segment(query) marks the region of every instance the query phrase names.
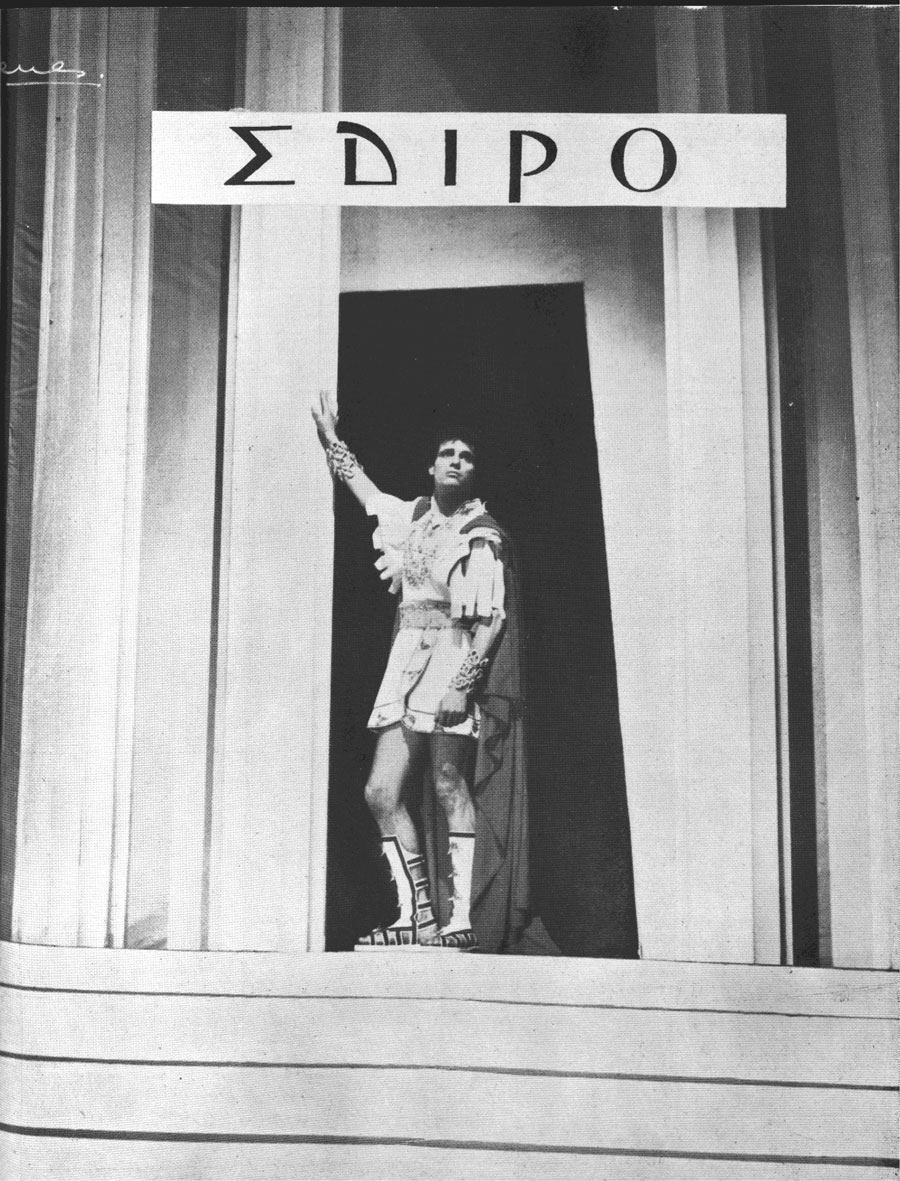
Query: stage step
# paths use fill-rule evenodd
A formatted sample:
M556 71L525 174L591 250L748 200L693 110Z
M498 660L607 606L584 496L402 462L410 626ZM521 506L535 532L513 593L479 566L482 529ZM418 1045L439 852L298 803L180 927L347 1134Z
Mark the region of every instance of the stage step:
M888 973L617 961L534 960L440 954L296 955L69 950L1 945L0 1095L2 1099L0 1174L5 1177L548 1177L890 1177L896 1175L897 1131L896 977Z

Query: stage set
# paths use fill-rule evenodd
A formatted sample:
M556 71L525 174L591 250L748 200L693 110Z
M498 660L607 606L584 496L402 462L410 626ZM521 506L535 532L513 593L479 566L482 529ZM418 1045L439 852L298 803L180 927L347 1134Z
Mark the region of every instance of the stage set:
M5 282L9 398L0 933L2 1152L16 1176L888 1177L896 1175L897 753L897 21L893 9L760 7L735 9L71 8L16 10L6 19L5 66L63 62L83 73L77 85L18 86L7 68ZM531 896L539 933L502 955L350 951L392 902L362 790L373 745L364 725L387 657L394 606L373 569L372 524L329 477L308 410L318 390L336 391L343 433L374 480L405 499L428 492L426 439L439 416L478 419L485 442L485 500L519 548L526 633ZM783 112L787 117L787 208L173 206L150 203L151 111Z

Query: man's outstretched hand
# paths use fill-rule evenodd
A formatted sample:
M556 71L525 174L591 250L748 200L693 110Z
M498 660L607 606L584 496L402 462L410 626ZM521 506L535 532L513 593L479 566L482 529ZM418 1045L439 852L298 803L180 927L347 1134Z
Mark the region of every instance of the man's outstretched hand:
M314 419L320 440L325 447L337 440L337 430L338 416L332 396L326 391L320 390L318 396L311 405L311 412Z

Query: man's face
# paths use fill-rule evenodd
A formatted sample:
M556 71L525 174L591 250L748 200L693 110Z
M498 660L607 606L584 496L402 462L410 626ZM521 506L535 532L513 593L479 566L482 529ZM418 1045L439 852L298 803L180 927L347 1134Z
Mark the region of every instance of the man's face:
M470 447L464 440L450 439L441 443L434 462L429 471L433 477L435 490L450 489L460 492L470 493L474 485L474 456Z

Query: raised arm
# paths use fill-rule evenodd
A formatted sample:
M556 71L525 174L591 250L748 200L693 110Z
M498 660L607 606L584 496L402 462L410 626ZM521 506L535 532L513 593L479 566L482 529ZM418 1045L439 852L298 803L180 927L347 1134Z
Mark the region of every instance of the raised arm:
M331 398L326 392L320 391L310 410L315 421L320 442L325 452L329 468L333 476L341 480L364 508L372 497L379 494L380 490L364 472L355 457L338 437L337 430L338 417Z

